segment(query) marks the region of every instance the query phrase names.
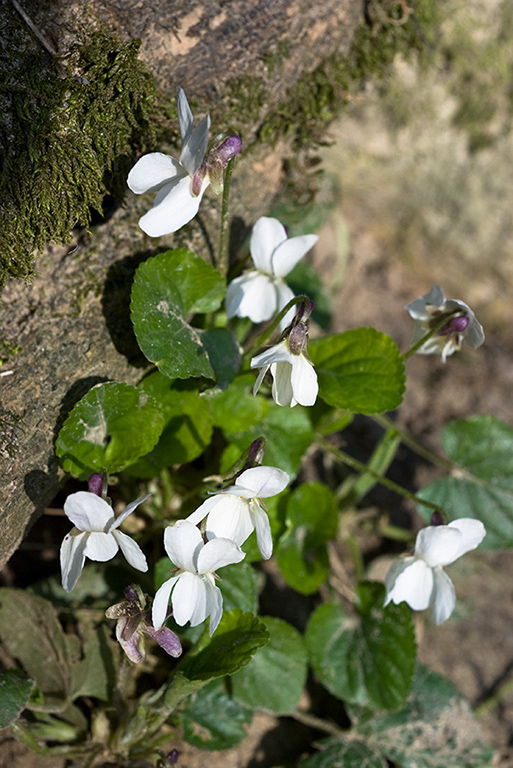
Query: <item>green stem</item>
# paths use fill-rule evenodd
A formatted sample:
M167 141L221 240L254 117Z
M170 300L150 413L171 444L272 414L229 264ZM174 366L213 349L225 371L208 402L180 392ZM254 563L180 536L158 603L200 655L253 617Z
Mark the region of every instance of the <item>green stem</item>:
M347 732L328 722L318 717L297 709L292 715L294 719L314 729L321 731L338 738L343 738L347 737Z
M363 474L370 474L380 484L398 494L420 505L431 508L435 511L442 512L446 515L445 511L440 506L422 498L412 493L393 481L372 470L368 466L326 441L321 439L317 442L325 451L329 453L338 461Z
M253 352L263 346L266 341L271 335L282 319L292 307L306 301L310 301L309 297L303 294L295 297L288 302L278 314L270 325L266 328L264 332L258 336L256 338L252 343L250 349L245 351L245 358L251 357Z
M224 176L221 213L220 240L219 246L218 267L219 272L226 277L228 270L228 256L229 224L228 220L229 200L229 193L233 167L233 162L234 158L231 158L227 164Z
M454 464L448 459L442 456L426 446L415 438L397 427L397 426L390 418L383 414L379 414L371 417L375 422L387 430L394 429L400 437L402 442L423 458L449 472L454 468Z

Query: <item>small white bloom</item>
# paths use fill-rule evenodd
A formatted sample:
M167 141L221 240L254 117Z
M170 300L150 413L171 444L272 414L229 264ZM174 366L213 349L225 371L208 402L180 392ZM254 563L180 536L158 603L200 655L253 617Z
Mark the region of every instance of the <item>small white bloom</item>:
M287 473L277 468L264 466L260 466L245 470L235 479L235 484L210 497L194 512L186 520L196 525L206 517L206 539L225 538L233 541L240 546L256 528L257 544L263 559L271 558L273 545L269 519L261 504L261 499L274 496L284 490L290 479Z
M209 174L204 172L203 163L207 148L210 117L208 116L194 129L193 118L183 89L177 88L177 101L179 125L182 139L182 151L179 160L159 152L147 154L140 158L129 174L127 182L130 189L135 193L157 192L152 209L139 219L139 225L144 232L153 237L157 237L174 232L186 224L197 214L202 197L210 182Z
M405 307L412 318L416 320L416 324L412 341L413 346L447 315L447 322L416 351L420 354L441 354L442 362L446 362L447 357L459 349L463 340L473 348L477 348L484 343L484 334L483 329L470 308L463 301L452 299L445 299L443 291L440 286L435 285L428 293Z
M216 538L204 543L203 538L197 527L187 520L180 520L175 525L167 527L164 533L164 546L169 557L179 570L160 587L155 596L152 608L153 625L156 630L160 629L166 619L168 603L171 595L174 620L183 627L189 620L192 627L196 626L210 616L210 636L216 630L222 615L222 595L214 580L214 571L224 566L240 562L245 556L236 543L224 538Z
M432 606L434 624L438 625L446 621L452 613L455 605L455 592L451 579L444 573L443 568L480 544L486 533L484 525L478 520L467 518L460 518L446 525L429 526L421 530L417 536L414 555L400 560L393 564L386 577L386 594L385 605L392 601L397 604L407 602L413 610L424 610Z
M318 386L317 375L311 361L304 355L304 348L297 352L292 352L290 346L290 335L289 337L265 351L251 360L251 368L261 368L253 389L254 396L258 391L263 379L269 369L273 378L272 397L277 404L284 406L288 405L292 407L299 403L304 406L311 406L315 403L318 392Z
M226 297L226 305L227 317L248 317L253 323L260 323L269 319L283 308L295 295L285 282L284 278L319 239L316 235L304 235L288 239L285 228L276 218L262 217L254 224L250 241L250 253L256 269L249 271L234 279L228 286ZM280 323L281 331L289 325L294 315L294 307L285 316Z
M145 556L137 543L127 535L117 530L122 522L144 501L149 498L149 494L130 503L119 517L115 518L113 509L107 502L97 495L88 491L79 491L68 496L64 504L64 512L75 526L63 540L60 551L60 558L63 588L68 592L72 590L81 574L86 557L96 561L104 562L113 558L120 548L130 565L139 571L146 572L148 568Z

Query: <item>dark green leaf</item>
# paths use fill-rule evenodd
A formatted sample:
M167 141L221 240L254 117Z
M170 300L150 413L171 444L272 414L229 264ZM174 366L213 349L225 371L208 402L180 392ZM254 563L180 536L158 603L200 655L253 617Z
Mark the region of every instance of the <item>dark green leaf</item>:
M224 281L214 268L193 254L182 249L177 251L170 251L149 259L137 268L132 290L131 313L135 333L141 349L148 359L156 364L161 371L171 378L185 378L201 376L213 378L214 372L198 330L190 325L187 320L188 315L200 312L212 312L220 306L225 290Z
M371 328L362 328L312 340L309 344L308 352L317 372L319 383L319 393L323 400L330 405L357 413L372 414L395 409L401 403L405 387L405 377L404 366L399 349L390 337Z
M302 637L296 629L281 619L269 617L262 617L269 634L269 643L258 650L249 664L232 677L233 695L239 701L255 709L269 710L277 714L288 714L294 712L306 680L307 666L307 656Z
M259 395L253 397L252 390L255 379L252 374L239 377L223 392L205 393L209 400L215 425L223 428L226 433L239 433L242 424L246 429L262 422L268 414L270 406L269 400Z
M411 613L405 604L383 606L385 593L383 585L374 583L363 583L358 587L359 607L359 617L348 616L338 604L322 604L311 616L305 636L305 640L313 669L326 688L342 700L381 709L396 709L404 703L410 689L416 653L416 647Z
M98 627L89 623L83 627L84 641L82 651L84 656L73 669L72 697L85 696L94 697L104 701L108 701L116 683L115 674L116 670L114 646L110 636L110 631L104 623Z
M229 612L225 611L220 623L211 639L206 631L197 647L186 656L181 663L179 669L190 681L207 680L235 673L249 662L256 650L268 642L269 636L264 623L250 613L244 613L238 609Z
M252 711L233 699L226 692L222 680L214 680L206 685L189 699L182 715L183 736L186 741L196 747L209 750L218 750L227 749L236 745L247 735L245 727L252 721Z
M34 681L27 679L20 670L12 669L0 671L0 729L6 727L14 720L25 707L28 701L34 686Z
M303 594L310 594L316 591L329 573L329 561L326 543L335 537L338 524L338 510L335 498L327 487L319 483L308 483L300 486L291 493L287 502L286 523L286 530L279 542L276 552L278 566L288 584Z
M441 438L444 450L457 467L451 475L432 482L419 493L421 497L442 507L451 520L464 517L472 517L482 521L488 531L481 547L488 549L513 547L513 489L511 480L513 473L513 430L503 422L491 416L477 416L451 422L444 428ZM421 506L419 511L428 522L431 518L432 510Z
M214 371L217 385L221 390L225 390L239 371L241 366L241 353L239 344L236 338L232 332L225 328L216 328L201 332L201 340L206 351Z
M255 569L248 562L243 562L223 568L220 579L218 583L223 595L223 607L226 612L235 609L239 609L245 612L257 613L258 603L258 599L256 575Z
M56 453L60 457L64 469L75 477L85 479L91 474L105 468L108 474L117 473L151 450L158 440L164 426L164 418L157 401L136 387L121 383L109 382L96 385L76 404L62 427L56 442Z

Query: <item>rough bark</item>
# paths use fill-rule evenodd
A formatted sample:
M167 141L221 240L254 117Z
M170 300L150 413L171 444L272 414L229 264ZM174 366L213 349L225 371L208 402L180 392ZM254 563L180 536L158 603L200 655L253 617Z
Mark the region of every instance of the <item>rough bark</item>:
M30 526L52 500L63 477L52 449L57 432L74 403L95 383L112 379L133 383L140 379L144 366L129 323L129 285L136 266L148 255L185 242L209 256L202 221L193 222L183 233L154 241L144 236L135 223L148 204L129 195L123 208L116 208L109 219L93 227L91 234L78 231L72 247L50 247L37 262L37 273L31 285L10 282L4 290L0 310L0 337L20 351L0 369L0 521L0 566L6 562ZM363 0L249 0L206 2L191 0L91 0L23 4L47 42L62 55L75 42L107 27L125 41L134 36L142 38L141 57L155 76L160 91L170 94L179 83L195 101L219 116L234 97L230 85L248 75L248 99L257 82L264 83L266 97L260 102L258 119L244 125L244 105L240 105L245 143L254 145L252 154L238 161L231 198L242 229L268 210L281 181L282 160L291 150L285 141L272 148L258 145L258 127L283 102L300 77L316 68L334 50L348 51L357 24L363 16ZM211 238L216 237L218 201L211 196L202 207L202 220ZM28 39L33 46L34 36L27 27ZM4 21L10 15L3 6Z

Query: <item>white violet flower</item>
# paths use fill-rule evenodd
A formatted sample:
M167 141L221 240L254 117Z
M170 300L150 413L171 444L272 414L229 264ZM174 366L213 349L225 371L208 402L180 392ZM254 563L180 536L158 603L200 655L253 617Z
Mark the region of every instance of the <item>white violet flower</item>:
M453 583L443 570L444 566L449 565L467 552L476 548L484 538L486 531L482 522L469 518L460 518L446 525L432 525L420 530L416 540L414 555L400 560L393 564L386 577L386 593L385 606L390 602L398 604L404 601L414 610L424 610L432 606L434 624L438 625L446 621L452 613L455 605L455 593Z
M88 491L79 491L68 496L64 504L64 512L75 527L65 537L60 548L60 558L63 588L68 592L72 590L81 574L86 557L95 561L105 562L113 558L120 548L129 564L139 571L145 572L149 569L145 557L139 546L132 538L118 530L121 524L151 493L128 504L123 513L116 518L113 509L106 501L96 494Z
M435 285L428 293L405 307L412 318L416 320L416 324L412 341L412 347L446 316L448 321L416 351L420 354L441 354L442 362L446 362L447 357L459 349L463 340L473 348L477 348L483 344L485 338L482 326L476 318L472 310L463 301L452 299L445 299L443 291L440 286Z
M139 219L139 225L146 234L156 237L175 232L187 223L197 214L202 197L209 184L213 184L214 191L219 192L222 187L222 174L229 160L241 150L242 141L236 136L227 137L220 146L213 150L206 156L210 119L209 115L194 129L193 118L184 90L178 87L177 94L178 119L182 140L182 151L179 160L159 152L152 153L142 156L129 173L127 181L129 188L136 194L157 192L152 209Z
M251 359L250 367L260 369L253 391L254 396L258 392L264 377L269 368L273 379L272 397L277 404L283 406L289 405L292 407L299 403L304 406L311 406L315 403L318 392L318 386L317 375L313 366L306 353L308 333L308 318L313 309L313 302L308 307L304 301L300 306L293 320L290 331L283 340Z
M262 506L261 499L272 497L283 491L290 481L289 474L275 467L259 466L244 470L236 479L234 484L208 498L200 507L186 519L196 526L206 517L206 527L205 532L207 539L222 538L229 539L240 545L247 539L255 528L258 547L264 560L271 558L273 545L270 525L268 517Z
M226 305L227 317L248 317L253 323L260 323L269 319L284 307L295 295L285 282L284 278L313 246L318 241L318 236L312 234L288 238L285 228L275 217L261 217L254 225L250 241L250 252L255 268L234 279L228 286L226 297ZM286 328L290 323L294 315L293 307L280 322L280 330Z
M156 631L161 628L166 618L169 600L171 595L173 618L181 627L190 621L191 626L196 626L210 616L210 636L216 630L222 615L222 593L215 584L215 571L221 567L240 562L245 556L236 543L224 538L216 538L204 543L203 538L197 527L187 520L182 520L166 528L164 534L164 545L169 558L177 567L177 572L160 587L155 596L152 608L153 625Z

